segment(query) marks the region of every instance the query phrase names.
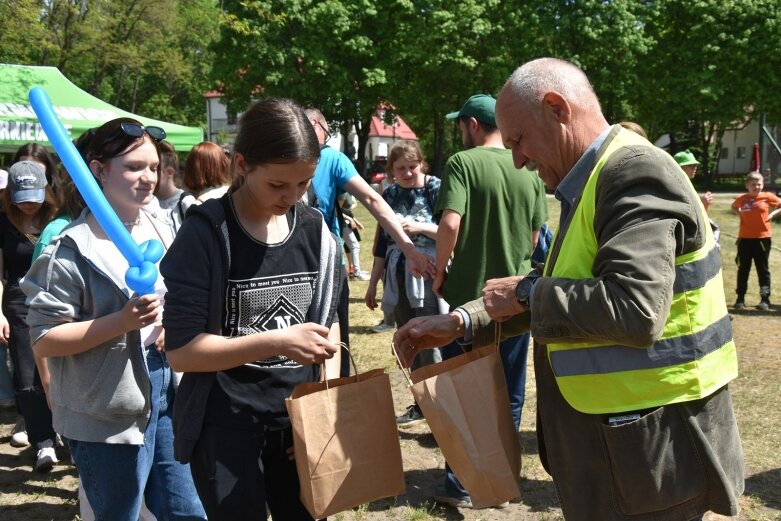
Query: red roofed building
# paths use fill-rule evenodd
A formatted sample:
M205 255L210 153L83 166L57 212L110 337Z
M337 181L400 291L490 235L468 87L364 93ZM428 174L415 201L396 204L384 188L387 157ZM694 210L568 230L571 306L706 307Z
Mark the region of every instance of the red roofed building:
M370 122L368 137L364 155L366 165L378 164L377 168L383 165L390 149L396 141L403 139L412 140L418 140L417 136L401 116L397 114L389 115L386 122L386 105L382 104L377 106ZM223 94L216 90L204 92L203 97L206 103L208 135L207 140L223 145L228 145L232 144L236 134L236 123L241 114L237 114L228 110L222 100ZM355 155L358 145L358 139L354 127L349 133L347 145L343 144L342 136L335 134L327 144L341 150L352 150L351 159L356 159Z
M412 140L418 139L415 133L398 113L393 116L392 123L389 121L385 121L385 106L380 104L371 119L365 156L368 161L384 160L387 156L390 149L396 141L401 139Z

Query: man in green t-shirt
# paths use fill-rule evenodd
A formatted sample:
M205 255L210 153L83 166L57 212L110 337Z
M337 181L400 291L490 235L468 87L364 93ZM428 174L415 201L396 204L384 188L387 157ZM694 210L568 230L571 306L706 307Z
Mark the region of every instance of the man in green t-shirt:
M542 224L548 219L544 185L538 176L526 169L519 170L515 168L510 150L504 148L502 137L495 123L495 98L479 93L469 98L460 110L446 115L448 119L457 121L465 150L455 154L447 161L435 213L441 213L436 242L437 274L433 287L453 308L480 297L486 280L528 273L531 269L531 258ZM500 348L515 426L519 428L524 399L529 333L502 341ZM447 466L445 488L434 496L436 501L456 506L470 506L471 502L468 495ZM443 358L461 353L458 346L447 346L443 351ZM452 263L446 276L445 269L452 254Z

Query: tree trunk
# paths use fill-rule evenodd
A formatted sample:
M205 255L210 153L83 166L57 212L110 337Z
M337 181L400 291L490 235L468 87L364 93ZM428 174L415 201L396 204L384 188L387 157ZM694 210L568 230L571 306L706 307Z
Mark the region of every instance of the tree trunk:
M137 110L136 106L137 104L137 100L139 81L139 75L136 75L134 82L132 94L132 101L131 108L128 110L135 113Z
M361 120L357 119L354 122L358 139L357 159L358 165L358 171L361 176L365 178L366 172L365 152L368 141L368 134L371 125Z
M120 71L120 75L118 81L116 94L114 104L115 106L119 106L124 86L127 73L127 66L122 64Z
M446 160L445 156L445 120L442 114L436 114L434 118L434 155L430 164L431 169L430 170L431 174L441 178L445 167L444 166Z

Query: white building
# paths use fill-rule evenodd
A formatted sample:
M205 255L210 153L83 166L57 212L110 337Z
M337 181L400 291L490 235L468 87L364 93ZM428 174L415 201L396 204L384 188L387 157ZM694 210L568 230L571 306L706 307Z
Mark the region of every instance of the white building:
M207 125L207 133L206 140L222 145L233 143L236 133L237 114L229 112L226 105L222 103L222 93L215 91L210 91L203 94L206 103Z
M743 125L725 131L719 156L717 175L727 176L747 174L750 170L752 165L752 155L754 144L758 144L760 140L760 126L758 120L753 120ZM761 162L763 173L769 168L774 176L778 176L781 165L781 157L769 138L764 135L764 150L760 151L761 155ZM781 135L781 127L766 126L772 137L778 142Z

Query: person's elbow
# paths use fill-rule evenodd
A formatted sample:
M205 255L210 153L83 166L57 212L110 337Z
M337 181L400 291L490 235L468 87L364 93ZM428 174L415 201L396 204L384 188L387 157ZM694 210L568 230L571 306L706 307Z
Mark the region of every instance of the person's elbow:
M166 357L171 368L173 370L177 372L185 372L192 371L192 368L188 362L188 360L192 360L192 357L187 356L186 349L183 347L172 350L166 350Z
M666 320L666 318L655 312L637 308L638 309L625 310L622 317L614 322L615 329L613 341L618 344L622 344L631 347L646 348L656 343L663 336Z
M441 219L437 227L438 233L441 232L449 234L457 233L460 227L460 215L454 213L446 212Z
M664 331L664 323L658 320L654 320L649 317L647 320L635 321L636 327L626 330L624 335L626 339L625 344L630 347L645 348L653 345L661 338Z

